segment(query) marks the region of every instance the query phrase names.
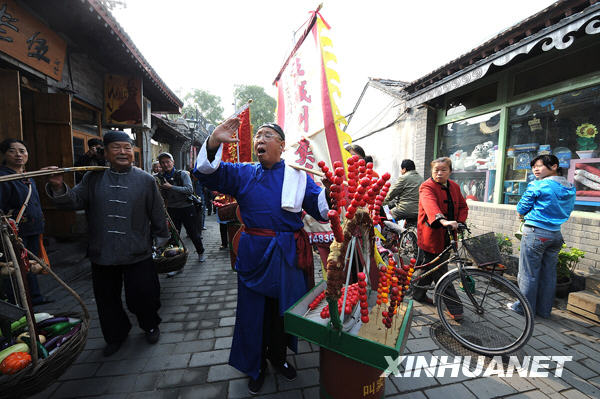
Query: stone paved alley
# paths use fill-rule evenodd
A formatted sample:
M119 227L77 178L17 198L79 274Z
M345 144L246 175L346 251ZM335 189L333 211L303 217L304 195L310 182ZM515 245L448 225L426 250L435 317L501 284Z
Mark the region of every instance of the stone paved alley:
M236 276L230 269L228 253L218 249L220 244L218 226L214 215L208 217L204 239L208 261L199 264L193 254L182 273L173 278L160 277L162 289L161 336L159 343L153 347L147 344L141 331L134 325L126 344L114 355L105 359L101 352L105 344L99 328L89 272L69 283L82 297L89 308L92 318L86 347L77 360L58 381L33 398L108 398L112 399L155 398L248 398L247 378L227 364L232 338L236 303ZM501 378L495 377L481 378L449 377L389 378L386 384L386 398L509 398L600 398L600 325L580 318L563 310L554 310L551 320L536 319L535 333L524 351L529 355L571 355L574 361L566 362L562 378ZM287 358L298 368L298 378L292 382L285 381L270 370L261 393L262 398L295 398L315 399L319 397L319 353L316 345L300 341L298 354ZM437 321L434 308L417 304L405 354L447 355L431 337L430 326ZM39 309L52 312L77 307L73 299L60 288L50 294L55 298L64 298Z

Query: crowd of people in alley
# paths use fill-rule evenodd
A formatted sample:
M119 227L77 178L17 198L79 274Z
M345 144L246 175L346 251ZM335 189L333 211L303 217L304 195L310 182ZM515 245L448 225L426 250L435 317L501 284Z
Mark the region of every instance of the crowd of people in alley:
M104 341L103 356L111 356L123 346L133 325L120 299L124 288L127 309L134 315L149 344L156 344L160 338L160 280L152 260L153 247L164 247L171 237L167 217L178 232L184 226L198 256L187 261L199 268L208 260L201 232L206 229L206 216L216 212L211 202L215 193L229 194L236 199L243 223L235 243L238 304L229 364L249 376L248 389L251 394L259 393L264 383L268 363L288 381L297 378L296 370L286 359L287 348L297 351L297 338L285 333L282 314L308 291L314 271L312 246L303 228L302 211L322 222L326 222L331 201L329 191L304 172L291 168L282 158L286 138L283 129L275 123L262 124L256 131L252 144L258 163L222 163L223 144L235 142L240 120L234 117L217 126L201 148L193 169L189 171L176 169L173 155L163 151L152 164L151 174L135 167L133 141L126 132L112 130L88 143L89 151L77 160L78 165L110 166L106 169L79 174L74 188L66 184L62 174L51 175L39 193L32 178L0 182L0 209L4 214L23 215L17 222L25 247L42 258L44 222L40 195L45 196L60 209L86 210L89 241L88 248L94 294ZM575 190L561 175L558 159L552 155L539 155L531 161L531 168L537 179L528 186L517 207L518 216L524 220L518 281L535 314L549 318L556 279L555 267L562 240L560 229L574 208ZM454 231L468 219L468 206L459 186L451 180L452 164L450 158L440 157L430 163L430 177L425 179L417 173L415 162L409 159L401 161L401 176L393 183L385 203L393 220L412 219L416 222L419 251L418 263L426 263L438 257L448 244L447 230ZM0 143L2 158L0 176L24 173L28 159L28 146L19 139L8 139ZM33 304L43 304L50 300L40 292L35 275L29 274L27 279ZM447 305L451 317L460 321L463 311L450 292ZM416 289L412 298L426 304L432 303L426 291ZM220 222L220 249L228 249L227 231ZM354 145L347 148L350 153L369 161L361 146ZM14 302L10 285L5 278L2 288L7 300ZM432 283L446 271L443 267L426 278ZM520 303L506 304L516 312L521 312ZM49 165L45 170L58 169Z

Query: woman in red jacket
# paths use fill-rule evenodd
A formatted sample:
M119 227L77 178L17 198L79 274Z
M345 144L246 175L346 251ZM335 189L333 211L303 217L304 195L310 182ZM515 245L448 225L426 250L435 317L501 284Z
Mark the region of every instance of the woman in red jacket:
M465 223L468 215L468 207L458 185L448 178L452 171L452 162L447 156L433 160L431 164L431 178L422 183L419 190L419 205L417 230L419 251L418 264L422 264L430 262L442 252L450 242L446 229L457 230L458 223ZM452 286L443 296L451 317L457 320L462 319L463 308ZM426 287L443 275L448 269L447 265L443 265L439 270L419 280L418 285ZM427 289L422 288L416 288L413 294L413 299L425 303L432 303L431 299L426 296ZM449 258L450 253L448 251L436 264ZM457 301L450 299L455 297Z

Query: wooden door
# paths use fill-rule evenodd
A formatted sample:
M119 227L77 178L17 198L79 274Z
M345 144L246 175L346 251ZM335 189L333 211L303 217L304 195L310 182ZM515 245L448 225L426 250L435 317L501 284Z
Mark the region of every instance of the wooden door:
M33 137L27 138L30 150L28 170L36 170L46 166L68 167L73 165L73 149L71 125L71 105L69 95L60 93L33 93ZM76 230L75 225L76 216L74 211L57 210L44 193L43 186L47 181L44 179L37 179L38 188L41 188L40 193L46 224L46 234L59 237L72 236ZM72 187L74 183L74 173L64 175L66 183Z
M2 94L0 96L0 141L9 138L23 139L21 112L20 87L19 80L19 72L12 70L4 70L0 69L0 89Z
M70 99L69 95L60 93L34 93L34 135L33 140L34 155L33 160L30 154L31 170L38 169L44 166L51 166L68 167L73 165L73 154L71 124L71 114ZM31 141L30 137L27 141ZM72 184L72 180L68 183Z

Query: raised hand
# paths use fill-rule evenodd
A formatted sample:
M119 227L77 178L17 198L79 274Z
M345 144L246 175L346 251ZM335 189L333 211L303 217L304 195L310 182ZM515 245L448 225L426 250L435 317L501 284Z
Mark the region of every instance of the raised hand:
M221 124L217 126L209 138L207 146L209 150L215 150L222 143L230 143L240 141L234 135L237 131L241 122L238 117L234 117L227 120Z

